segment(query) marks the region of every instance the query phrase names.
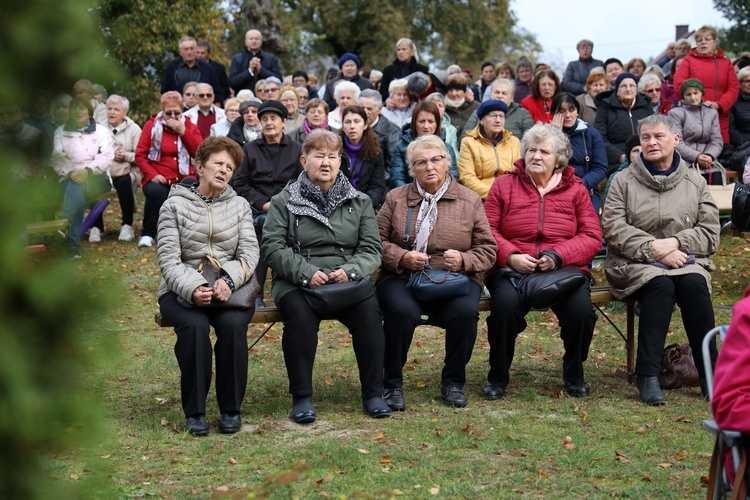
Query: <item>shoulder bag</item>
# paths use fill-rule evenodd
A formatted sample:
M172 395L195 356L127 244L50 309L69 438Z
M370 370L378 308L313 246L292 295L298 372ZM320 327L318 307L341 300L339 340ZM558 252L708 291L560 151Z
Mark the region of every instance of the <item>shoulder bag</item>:
M587 282L588 279L576 265L569 265L552 271L544 272L537 272L523 276L517 283L517 290L521 299L537 309L545 309L561 301Z
M374 295L375 290L370 277L367 276L360 280L341 283L331 283L315 287L300 286L305 299L312 309L321 314L328 314L340 311L356 305ZM294 236L293 251L300 255L301 246L299 241L298 232L299 217L295 214L293 225Z
M741 231L750 231L750 186L737 181L734 185L734 190L732 204L731 222L733 227Z
M688 343L667 345L663 351L662 368L659 378L660 386L664 389L676 389L686 386L699 386L699 375L692 355L692 351Z

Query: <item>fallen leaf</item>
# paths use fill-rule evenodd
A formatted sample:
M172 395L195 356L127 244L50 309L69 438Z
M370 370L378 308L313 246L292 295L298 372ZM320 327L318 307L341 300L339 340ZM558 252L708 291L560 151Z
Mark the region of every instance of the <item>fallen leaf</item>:
M298 472L295 471L291 471L286 473L282 474L276 478L276 482L281 485L285 485L289 484L298 480L300 476Z
M329 379L325 380L325 383L330 386L334 385L333 384L333 380Z
M75 474L72 474L68 477L72 480L78 480L79 478L79 476Z
M221 485L223 486L219 486L215 491L220 492L227 492L229 491L229 487L225 485Z
M417 388L422 388L426 386L425 382L421 381L418 381L416 385Z
M681 416L674 417L673 420L675 422L679 422L683 420L685 418L684 415L679 415Z
M391 463L391 459L386 455L382 456L381 455L380 462L382 464L387 464Z
M394 489L393 492L396 495L402 495L403 493L404 492L398 489Z
M370 451L366 450L367 449L358 448L357 451L363 454L370 454Z
M435 485L435 486L429 489L430 494L433 495L438 495L440 492L440 487L439 485Z
M572 450L576 448L576 445L572 443L567 443L569 444L564 444L563 447L569 450Z
M430 418L429 422L434 423L435 423L439 420L435 418L431 419Z
M654 481L648 476L643 476L641 479L642 481L650 483Z
M707 476L701 476L700 478L700 482L703 484L708 484L709 482L709 477Z
M639 434L646 434L646 428L644 427L639 427L636 432Z
M564 441L563 439L563 444L568 444L572 443L572 438L569 436L565 436Z
M320 478L314 481L317 486L319 486L323 483L324 479L322 478Z
M691 424L694 422L690 419L685 419L682 421L686 424Z
M384 437L383 433L377 433L374 438L377 439L384 439Z
M547 474L541 470L538 470L537 473L537 477L541 479L545 479L547 478Z
M684 451L683 451L676 455L676 459L678 460L682 460L686 458L687 457L687 453Z
M672 466L672 464L670 463L659 463L658 466L662 468L671 468Z
M231 457L229 459L229 463L233 465L234 465L238 462L237 461L235 458Z
M160 422L162 426L166 426L169 425L169 421L166 418L162 417Z

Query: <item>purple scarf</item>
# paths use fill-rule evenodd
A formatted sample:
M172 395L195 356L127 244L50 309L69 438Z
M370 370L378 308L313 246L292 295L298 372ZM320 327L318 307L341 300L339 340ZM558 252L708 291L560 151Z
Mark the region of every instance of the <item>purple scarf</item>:
M317 128L327 129L328 127L328 121L327 117L326 119L321 126L317 127L313 127L309 122L307 118L305 118L303 122L303 127L306 135L307 135L313 130Z
M344 149L350 160L350 182L354 187L358 189L358 183L363 163L363 160L358 159L358 154L361 150L363 146L362 140L358 145L354 145L349 141L348 137L344 134Z

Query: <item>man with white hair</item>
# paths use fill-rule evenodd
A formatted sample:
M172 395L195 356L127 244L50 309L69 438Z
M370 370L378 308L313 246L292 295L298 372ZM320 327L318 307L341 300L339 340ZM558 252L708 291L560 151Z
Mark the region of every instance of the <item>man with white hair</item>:
M176 91L182 93L185 85L190 82L197 82L208 83L213 87L217 86L217 81L216 76L211 66L207 63L197 58L197 48L195 39L188 36L183 36L180 40L178 45L180 57L173 60L169 63L165 69L161 85L161 95L168 91Z
M282 80L282 72L278 59L269 53L261 51L262 41L262 35L259 30L251 29L245 34L245 45L246 49L232 57L229 73L229 83L232 89L236 92L246 88L254 90L258 80L267 78L272 76Z
M384 155L386 184L387 186L390 175L391 154L400 140L400 129L388 119L382 118L381 120L380 114L383 107L382 97L379 91L373 89L363 90L360 94L359 103L364 109L367 116L367 125L376 132L381 149Z
M204 83L199 83L196 87L196 93L198 100L198 104L186 112L185 116L190 118L191 122L195 123L199 130L203 139L209 136L211 125L222 122L226 119L225 111L214 104L214 91L211 85Z

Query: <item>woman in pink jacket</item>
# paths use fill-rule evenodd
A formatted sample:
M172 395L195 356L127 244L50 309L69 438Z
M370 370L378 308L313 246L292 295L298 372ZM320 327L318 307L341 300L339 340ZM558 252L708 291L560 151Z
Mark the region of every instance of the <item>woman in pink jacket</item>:
M532 305L521 298L509 276L511 270L524 275L549 272L565 266L575 266L572 270L590 278L588 264L601 248L602 232L587 189L568 163L572 154L570 142L563 132L549 124L537 124L525 133L521 143L521 159L516 162L514 169L497 178L489 192L485 202L485 211L498 247L495 266L484 279L492 299L491 314L487 320L490 349L490 368L484 393L487 400L499 399L505 394L517 336L526 328L525 317ZM565 351L563 359L563 379L567 393L573 397L586 397L590 388L584 379L583 363L587 357L596 321L590 298L590 280L586 279L584 284L551 308L559 320Z
M70 222L68 233L68 248L72 258L80 258L78 241L87 204L112 188L107 171L114 158L112 133L104 126L98 124L94 121L92 104L86 99L77 97L70 102L70 116L67 122L55 131L52 161L54 169L58 173L63 193L63 208L62 217ZM93 230L103 230L103 223L100 217Z

